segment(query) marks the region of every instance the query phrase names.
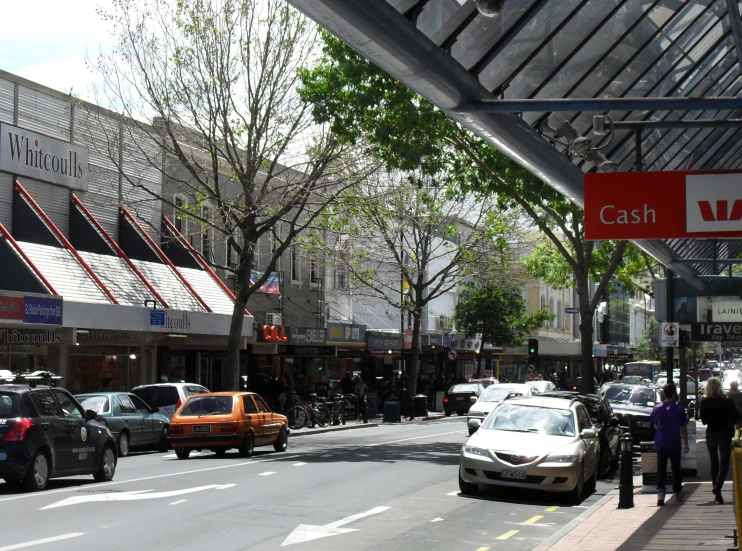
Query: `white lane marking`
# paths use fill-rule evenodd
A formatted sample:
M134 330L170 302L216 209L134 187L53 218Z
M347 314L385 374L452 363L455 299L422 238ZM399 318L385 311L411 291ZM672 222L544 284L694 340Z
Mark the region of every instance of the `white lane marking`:
M162 459L174 459L178 456L174 453L173 453L162 456ZM203 455L204 455L208 452L204 452L203 451L199 452L192 452L189 457L195 457Z
M573 508L588 509L590 508L587 506L572 506Z
M458 491L454 491L449 493L445 494L448 496L457 496L461 493Z
M293 459L299 457L298 454L293 456L286 456L279 458L249 461L241 462L232 464L180 472L164 474L112 482L96 484L95 487L98 488L128 483L132 483L167 478L183 475L194 474L236 467L288 459ZM48 490L40 494L35 493L19 495L1 499L0 502L11 501L21 499L51 495L59 493L63 493L80 490L81 486L73 486L73 487L56 490Z
M226 484L224 485L218 486L214 489L221 490L228 489L236 486L236 484Z
M302 462L298 462L291 465L294 467L297 467L306 465L308 463Z
M132 501L166 498L178 496L213 489L226 489L220 485L208 485L191 488L161 492L150 493L153 490L142 490L116 493L96 494L92 494L70 497L64 500L43 507L39 510L44 510L86 503L99 502Z
M171 503L169 505L175 505L186 502L188 501L185 499L180 499L182 500L178 500Z
M381 513L391 508L382 506L376 507L366 512L353 515L337 521L321 526L299 524L286 539L281 546L286 546L305 542L355 531L359 529L352 529L340 528L344 525L366 517Z
M26 548L38 545L55 542L78 537L85 535L85 533L68 533L68 534L31 541L23 543L0 547L0 551L9 551Z
M432 523L444 521L444 519L440 517L438 517L434 519L428 522Z
M258 477L259 476L269 476L275 474L277 474L277 472L269 471L267 472L259 473Z
M453 431L422 436L408 438L390 441L373 444L362 445L358 447L373 447L396 443L422 439L429 438L446 435L462 433L468 432L464 430L459 430L457 431Z

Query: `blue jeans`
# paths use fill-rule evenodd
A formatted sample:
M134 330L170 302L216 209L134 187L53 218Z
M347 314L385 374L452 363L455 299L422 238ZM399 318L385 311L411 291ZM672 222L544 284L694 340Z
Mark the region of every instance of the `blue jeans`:
M666 492L665 482L667 471L667 460L669 459L671 463L673 475L673 493L679 493L682 491L681 456L681 452L666 452L657 450L657 457L658 462L657 471L657 488L658 492Z
M715 491L720 491L727 476L730 464L731 450L731 442L732 436L729 431L706 431L706 443L709 455L711 466L711 478Z

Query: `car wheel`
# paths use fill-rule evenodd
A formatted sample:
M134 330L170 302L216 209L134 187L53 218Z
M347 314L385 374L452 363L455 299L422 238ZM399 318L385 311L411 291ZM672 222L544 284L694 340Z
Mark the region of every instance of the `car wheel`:
M576 484L573 490L568 493L568 502L572 504L579 504L582 500L584 485L584 468L583 464L580 464L579 469L578 479Z
M605 477L611 471L613 460L610 450L607 446L605 448L601 447L598 464L598 469L597 475L601 477Z
M287 450L288 437L285 428L282 427L280 431L277 439L274 445L274 450L277 452L283 452Z
M452 414L452 412L450 411L446 411L444 412L446 417L450 417Z
M191 451L192 450L180 447L176 447L178 448L175 448L176 457L181 460L185 460L189 458Z
M44 451L38 451L33 457L26 474L22 481L24 488L28 491L40 491L46 489L51 472L49 459Z
M129 434L125 431L120 433L118 441L119 457L127 457L130 452L130 441Z
M459 471L458 481L460 492L465 495L476 495L479 485L475 484L464 481Z
M168 451L170 446L168 440L168 435L169 435L167 426L165 426L162 431L158 445L158 451L163 453Z
M254 436L252 432L248 432L245 436L238 450L241 457L252 457L254 450Z
M597 487L598 469L598 465L595 465L594 471L592 475L585 485L585 489L588 494L591 494L595 492Z
M107 445L103 451L98 469L98 471L93 474L95 481L100 482L104 482L111 481L113 478L116 470L117 460L115 451L112 445Z

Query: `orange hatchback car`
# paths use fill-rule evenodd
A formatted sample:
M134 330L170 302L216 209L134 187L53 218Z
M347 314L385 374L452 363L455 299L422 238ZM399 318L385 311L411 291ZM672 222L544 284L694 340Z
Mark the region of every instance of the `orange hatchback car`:
M207 449L219 455L225 454L229 449L236 448L243 457L251 456L256 446L272 445L277 452L284 452L287 448L289 431L286 417L272 412L265 402L258 394L247 392L216 392L190 396L175 413L169 426L169 439L179 459L187 459L192 451Z

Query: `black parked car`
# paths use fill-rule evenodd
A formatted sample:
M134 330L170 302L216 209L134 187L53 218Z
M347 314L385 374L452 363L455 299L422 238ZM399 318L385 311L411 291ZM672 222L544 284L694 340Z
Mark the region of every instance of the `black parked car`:
M614 383L606 385L601 389L601 393L610 403L614 411L629 428L634 443L638 444L643 441L653 441L655 437L655 430L651 421L651 416L654 406L663 400L659 388L652 386L643 386L628 384Z
M546 397L554 397L580 401L585 406L590 416L591 422L598 434L600 445L600 451L598 471L598 475L602 477L607 475L618 463L620 456L620 442L623 432L619 418L614 412L610 404L604 397L594 394L583 394L572 391L552 391L538 395Z
M97 482L113 480L117 462L116 444L111 433L105 425L97 421L97 414L91 410L85 411L71 394L63 389L44 386L14 385L0 385L0 477L10 484L21 486L30 491L45 489L50 478L78 475L92 474Z
M486 390L480 383L464 383L456 384L449 388L443 399L444 414L449 417L454 412L459 415L463 415L467 413L472 405L480 395ZM474 400L470 400L473 396Z

